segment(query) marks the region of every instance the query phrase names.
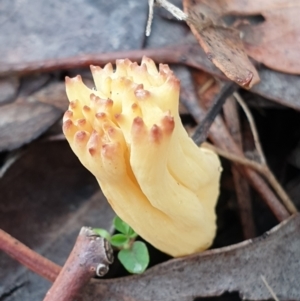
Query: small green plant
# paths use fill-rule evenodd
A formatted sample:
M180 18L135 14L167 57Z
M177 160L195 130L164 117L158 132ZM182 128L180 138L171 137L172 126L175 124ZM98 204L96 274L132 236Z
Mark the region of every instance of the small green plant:
M108 240L115 248L119 249L118 258L122 264L128 272L134 274L138 274L143 273L146 269L149 263L149 255L148 250L146 244L140 241L136 241L138 234L126 223L117 216L113 219L114 228L121 233L116 234L112 236L104 229L98 228L93 229L95 233Z

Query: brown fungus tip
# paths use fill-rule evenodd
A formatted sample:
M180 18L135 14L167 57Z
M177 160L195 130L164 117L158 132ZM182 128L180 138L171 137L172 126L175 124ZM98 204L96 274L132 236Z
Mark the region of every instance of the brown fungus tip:
M92 157L96 155L97 150L93 147L89 147L88 150L90 154Z
M90 99L91 101L95 101L97 97L97 96L93 93L90 94Z
M132 109L135 110L139 107L138 106L137 103L133 103L131 106Z
M69 106L69 108L74 109L76 108L77 104L77 100L73 100L75 101L70 101Z
M155 124L151 127L150 134L151 140L155 142L159 142L161 140L162 136L162 132L159 126Z
M102 69L100 66L90 65L90 69L92 73L96 71L101 71Z
M173 116L167 115L163 117L162 122L162 126L165 132L168 133L172 133L174 129L175 125L175 122Z
M114 103L112 99L108 98L106 101L106 105L112 107Z
M81 126L81 127L86 125L86 119L84 118L80 119L78 119L77 122L78 125Z
M146 62L151 63L154 61L148 57L144 55L143 54L142 61L142 62Z
M82 81L82 79L81 75L78 75L73 78L75 82L76 81Z
M113 138L115 136L116 132L116 131L113 127L109 127L107 130L107 132L109 136L109 137Z
M101 154L106 158L112 158L115 153L116 149L116 145L114 144L108 143L106 143L102 145L101 150Z
M118 120L122 118L122 114L120 113L118 113L114 115L115 119Z
M84 104L83 110L86 112L90 112L91 108L89 106L85 105Z
M112 72L113 71L113 67L111 63L109 63L105 65L103 69L106 71Z
M95 116L96 118L101 120L105 119L106 115L106 113L104 112L99 112L95 114Z
M71 78L69 76L65 76L65 83L67 84L71 82Z
M145 99L149 97L151 95L149 91L143 89L137 88L134 92L135 96L139 99Z
M144 72L148 72L148 70L147 65L143 62L142 62L140 67L140 71L141 70Z
M167 64L164 64L160 63L159 66L159 72L160 74L164 74L166 75L172 73L172 72Z
M86 132L84 131L78 131L77 133L76 131L75 138L76 140L80 142L81 142L87 139L87 135L88 136Z
M139 117L135 117L133 121L133 124L140 127L144 125L144 122L142 118L138 116Z
M73 120L68 119L67 120L63 122L63 132L65 133L69 131L73 126L74 125L72 121Z
M68 119L73 117L73 112L70 110L68 110L64 113L63 120Z

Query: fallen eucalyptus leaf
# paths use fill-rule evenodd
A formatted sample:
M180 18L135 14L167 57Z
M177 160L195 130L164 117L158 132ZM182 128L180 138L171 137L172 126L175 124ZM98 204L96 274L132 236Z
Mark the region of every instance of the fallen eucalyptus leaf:
M208 251L198 254L168 261L152 268L141 275L116 279L92 281L87 288L85 300L94 301L98 300L123 301L127 300L136 301L191 301L198 297L205 297L218 296L226 292L238 292L243 299L250 300L268 300L272 298L261 277L264 277L277 296L279 300L300 300L300 289L298 277L300 268L300 215L296 215L283 222L262 236L253 240L249 240L232 246Z
M10 101L16 96L19 85L19 81L18 78L14 77L9 77L11 78L0 78L0 105L1 105Z
M275 102L280 104L294 109L300 111L300 103L299 99L300 91L300 75L295 75L287 74L271 70L265 67L261 67L259 72L261 79L260 83L259 83L252 88L251 91L267 98Z
M63 265L72 249L75 240L82 225L111 229L114 213L99 189L98 185L91 174L84 169L65 141L58 142L42 142L29 146L21 157L13 164L0 181L0 228L6 231L34 250L58 264ZM11 301L33 301L42 300L47 291L51 285L48 281L35 274L4 253L0 251L0 300Z
M184 0L183 3L185 11L189 16L188 23L193 33L204 50L208 59L212 61L228 78L245 88L250 88L254 85L259 82L259 76L257 71L249 59L246 52L238 31L232 28L226 27L224 22L220 19L218 13L220 13L217 5L211 5L212 0L206 4L206 0L190 1L192 0Z
M47 130L51 126L54 124L61 115L61 111L51 106L40 103L13 103L0 107L0 151L11 150L15 149L35 139Z

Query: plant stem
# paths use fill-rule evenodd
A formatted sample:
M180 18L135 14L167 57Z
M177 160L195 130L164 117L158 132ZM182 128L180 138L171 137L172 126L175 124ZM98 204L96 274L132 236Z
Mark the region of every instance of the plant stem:
M196 129L192 138L197 145L201 145L207 138L209 130L216 117L220 112L227 98L232 95L235 90L236 90L238 86L233 82L227 82L223 87L211 106L207 111L206 115L202 121L198 126Z

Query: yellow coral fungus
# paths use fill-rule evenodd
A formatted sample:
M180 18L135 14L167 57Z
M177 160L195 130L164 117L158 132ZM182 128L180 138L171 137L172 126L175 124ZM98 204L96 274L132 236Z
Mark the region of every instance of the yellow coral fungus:
M84 166L91 171L98 181L104 194L118 216L126 222L142 237L160 250L175 257L190 254L207 249L214 239L216 228L215 204L219 193L220 163L218 158L212 151L197 147L189 137L183 127L178 112L180 83L167 65L160 65L158 71L152 59L144 57L140 66L126 59L117 61L115 72L109 63L103 68L92 66L91 69L96 87L93 91L84 85L80 76L66 79L66 89L70 104L69 109L64 116L63 131L71 147Z

